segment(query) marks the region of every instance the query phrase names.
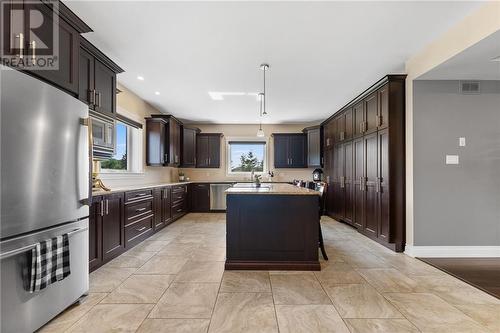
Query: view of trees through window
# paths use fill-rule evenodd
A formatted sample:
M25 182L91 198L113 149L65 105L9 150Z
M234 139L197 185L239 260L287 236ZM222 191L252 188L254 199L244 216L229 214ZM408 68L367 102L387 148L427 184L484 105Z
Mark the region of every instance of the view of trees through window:
M229 142L230 156L230 172L251 172L252 170L256 172L264 172L265 146L265 142Z
M120 122L116 122L115 131L116 129L116 142L115 155L109 159L101 162L101 168L104 169L123 170L127 170L127 125Z

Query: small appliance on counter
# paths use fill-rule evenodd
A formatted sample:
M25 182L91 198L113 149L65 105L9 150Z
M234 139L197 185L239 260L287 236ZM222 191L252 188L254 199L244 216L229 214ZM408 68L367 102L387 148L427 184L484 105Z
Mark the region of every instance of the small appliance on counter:
M323 173L322 169L318 168L313 171L313 181L318 182L322 181L322 177Z
M92 181L92 191L99 191L103 190L106 191L110 191L110 188L106 187L102 181L99 177L99 174L101 170L100 161L93 160Z

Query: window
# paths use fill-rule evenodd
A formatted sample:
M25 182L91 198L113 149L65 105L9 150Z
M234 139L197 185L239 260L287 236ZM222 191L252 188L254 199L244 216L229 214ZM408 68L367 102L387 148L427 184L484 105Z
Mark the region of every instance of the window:
M228 154L228 174L250 173L252 170L256 173L263 173L267 171L266 145L266 141L228 141L227 148Z
M138 173L142 172L142 150L143 142L142 129L128 124L124 121L116 121L115 126L115 154L109 159L101 161L101 172L106 173L122 173L126 172L133 173Z

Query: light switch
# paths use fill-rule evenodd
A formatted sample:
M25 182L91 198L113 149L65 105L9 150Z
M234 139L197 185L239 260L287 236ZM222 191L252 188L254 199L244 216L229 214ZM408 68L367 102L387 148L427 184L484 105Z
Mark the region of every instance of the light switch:
M446 155L446 164L459 164L459 156L457 155Z
M459 146L461 147L465 147L466 145L466 138L464 137L460 137L459 140Z

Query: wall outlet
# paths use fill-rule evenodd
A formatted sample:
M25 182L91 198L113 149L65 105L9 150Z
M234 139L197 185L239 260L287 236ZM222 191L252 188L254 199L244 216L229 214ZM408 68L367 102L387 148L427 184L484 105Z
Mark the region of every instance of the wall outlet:
M459 155L446 155L446 164L459 164Z
M459 146L461 147L465 147L466 145L466 138L464 137L460 137L459 140Z

